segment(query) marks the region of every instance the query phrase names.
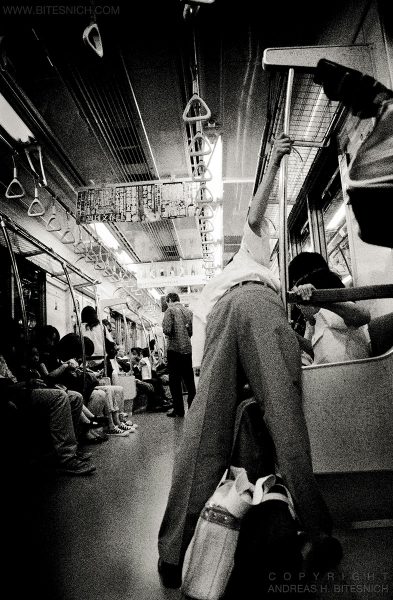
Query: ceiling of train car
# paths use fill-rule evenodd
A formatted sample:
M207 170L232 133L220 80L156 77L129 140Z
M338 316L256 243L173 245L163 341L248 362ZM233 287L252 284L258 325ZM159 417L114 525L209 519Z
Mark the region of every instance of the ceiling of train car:
M269 76L262 68L262 55L264 47L315 43L318 36L317 27L332 18L341 2L329 2L320 7L320 18L312 31L308 25L309 10L313 10L313 2L280 4L266 8L265 3L245 0L241 3L223 0L202 6L192 19L183 19L184 4L178 0L164 2L136 3L106 3L115 9L113 14L97 17L105 54L101 59L82 44L81 33L89 22L88 15L61 16L50 14L8 20L6 27L8 49L15 78L42 115L86 185L190 176L190 165L187 153L187 133L182 117L183 110L192 93L192 66L195 48L201 95L211 109L212 116L205 130L211 138L221 133L223 141L224 223L225 251L230 252L238 247L247 205L253 189L267 107ZM141 224L123 227L123 231L140 261L163 260L200 256L199 244L187 245L183 240L199 239L196 223L188 219L182 226L175 226L174 222Z

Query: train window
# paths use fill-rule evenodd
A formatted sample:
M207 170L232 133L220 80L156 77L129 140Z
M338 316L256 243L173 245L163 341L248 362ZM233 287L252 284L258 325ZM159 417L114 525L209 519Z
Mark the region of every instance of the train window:
M351 259L349 250L348 233L346 221L345 203L344 202L342 190L340 188L331 200L324 205L322 212L326 243L326 251L328 263L330 268L339 274L344 284L347 286L352 286L352 276Z

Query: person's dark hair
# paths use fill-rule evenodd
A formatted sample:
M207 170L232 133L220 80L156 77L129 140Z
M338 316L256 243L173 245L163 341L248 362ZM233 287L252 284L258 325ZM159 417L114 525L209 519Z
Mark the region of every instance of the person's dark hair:
M147 347L142 349L142 355L145 359L146 358L150 356L149 348Z
M318 289L341 288L345 287L338 275L330 270L326 261L320 254L312 252L302 252L295 257L290 263L288 268L289 276L289 284L291 289L294 286L309 283Z
M97 312L95 308L91 306L86 306L82 309L81 314L81 319L82 323L86 323L90 328L91 329L96 326L99 325L99 318L98 320Z
M64 336L60 340L57 348L57 352L59 357L62 361L67 361L71 359L78 359L82 357L82 347L81 340L79 335L73 333L69 333ZM85 354L88 358L90 356L94 353L94 343L88 338L84 335Z
M102 322L103 326L104 324L105 326L108 330L109 331L111 332L112 330L112 326L109 320L107 319L103 319Z
M167 293L166 300L168 302L170 301L175 302L179 302L180 300L179 295L176 293L169 293L168 295Z
M37 346L40 351L45 345L47 339L54 339L55 345L59 343L60 339L60 335L58 330L53 326L49 325L45 325L36 329L34 339L32 340Z
M149 347L151 351L154 351L156 343L156 340L154 339L150 339L149 343Z

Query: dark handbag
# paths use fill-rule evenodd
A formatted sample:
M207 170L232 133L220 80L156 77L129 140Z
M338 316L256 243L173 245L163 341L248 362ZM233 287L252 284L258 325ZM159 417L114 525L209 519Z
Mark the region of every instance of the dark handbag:
M74 371L66 374L65 378L62 378L62 382L66 387L67 389L81 393L87 402L93 390L99 385L99 381L95 374L91 371L87 369L84 375L83 369L79 368Z
M263 502L251 507L250 511L246 514L241 524L238 542L234 559L234 567L226 591L225 600L237 600L241 598L261 598L270 593L274 596L274 589L288 582L288 576L293 583L302 569L302 560L301 548L304 541L300 533L300 526L294 513L292 500L288 491L278 476L275 485L271 487Z

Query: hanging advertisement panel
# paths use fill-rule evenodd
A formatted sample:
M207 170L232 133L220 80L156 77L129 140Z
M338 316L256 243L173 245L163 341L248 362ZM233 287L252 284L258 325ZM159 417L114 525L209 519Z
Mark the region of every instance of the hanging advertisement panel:
M170 218L178 218L195 216L197 208L195 202L200 183L190 180L177 181L169 180L167 181L153 181L134 184L126 184L110 185L103 187L96 186L79 188L78 192L76 210L78 219L81 223L102 222L134 222L153 221Z
M205 272L203 259L194 259L196 260L168 261L164 262L144 263L133 264L131 267L137 279L137 286L139 289L150 288L161 288L180 287L196 285L204 285L207 280Z

